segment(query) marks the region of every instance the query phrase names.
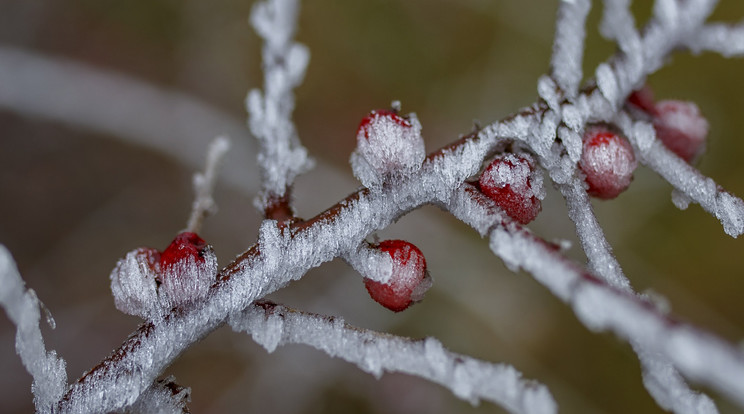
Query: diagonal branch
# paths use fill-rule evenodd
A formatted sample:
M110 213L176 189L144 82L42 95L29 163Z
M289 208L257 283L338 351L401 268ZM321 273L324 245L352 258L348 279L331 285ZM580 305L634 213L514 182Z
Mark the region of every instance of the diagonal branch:
M674 377L674 367L690 378L709 385L725 394L740 405L744 405L744 355L738 349L703 331L672 319L646 300L622 290L617 289L584 270L561 255L558 248L534 235L525 228L505 218L492 202L470 185L466 184L457 190L445 208L484 236L489 235L491 250L511 267L524 269L560 299L572 307L577 317L589 329L595 331L611 331L641 350L640 355L644 367L654 378L662 375ZM680 388L672 393L689 394L687 387L674 378ZM667 367L664 361L669 361L672 365Z

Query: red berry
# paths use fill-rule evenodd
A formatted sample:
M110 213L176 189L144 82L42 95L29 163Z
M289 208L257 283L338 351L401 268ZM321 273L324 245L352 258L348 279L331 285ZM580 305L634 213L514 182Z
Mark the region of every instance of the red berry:
M654 94L652 90L648 85L644 85L642 88L632 92L629 96L627 100L628 102L638 108L651 115L655 114L655 109Z
M704 149L704 145L708 132L708 122L702 115L699 109L694 103L674 100L659 101L655 106L655 114L653 122L657 136L667 148L688 162L692 161Z
M189 232L181 232L176 237L164 251L160 255L160 265L163 271L167 271L180 262L193 258L194 262L204 262L204 254L208 247L207 243L195 233Z
M364 279L365 286L372 298L381 305L395 312L403 311L413 303L422 299L424 293L431 285L431 280L426 269L426 261L422 252L414 244L401 240L386 240L379 243L378 248L388 253L393 261L392 272L387 283L382 283L368 278Z
M512 218L522 224L526 224L534 220L541 210L542 186L542 178L536 173L532 159L527 155L504 154L493 160L480 176L479 183L482 192L490 198Z
M350 159L354 175L367 187L374 188L385 182L406 176L419 168L425 157L425 149L423 139L421 135L421 126L415 114L409 114L407 118L400 117L395 111L387 110L374 110L361 121L357 131L357 146Z
M632 179L634 170L637 164L635 159L633 150L628 141L605 126L593 126L586 129L583 140L583 152L578 166L586 174L587 192L592 196L603 199L611 199L616 197L628 187Z

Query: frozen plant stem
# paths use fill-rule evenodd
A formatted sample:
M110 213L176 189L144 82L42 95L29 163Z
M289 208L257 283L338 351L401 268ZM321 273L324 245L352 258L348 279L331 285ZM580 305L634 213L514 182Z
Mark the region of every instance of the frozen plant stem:
M197 173L194 175L193 182L195 194L192 210L187 226L187 231L196 233L200 232L204 220L208 215L213 214L216 210L216 205L212 196L220 164L230 147L230 142L227 137L221 136L214 139L210 145L207 154L206 164L204 173Z

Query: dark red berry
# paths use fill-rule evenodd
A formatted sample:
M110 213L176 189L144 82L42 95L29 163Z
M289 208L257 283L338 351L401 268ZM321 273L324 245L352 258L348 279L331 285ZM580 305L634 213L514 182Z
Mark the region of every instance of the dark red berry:
M368 278L364 279L365 286L372 298L381 305L395 312L403 311L413 303L422 299L424 293L431 286L431 280L426 269L426 261L422 252L414 244L401 240L384 240L376 247L389 254L393 261L392 273L388 282L382 283Z
M584 172L588 188L587 192L592 196L603 199L611 199L616 197L628 187L632 179L634 170L637 164L635 159L633 150L628 141L607 127L601 126L593 126L586 129L583 140L583 150L579 165L580 169Z
M653 123L657 136L665 146L680 157L689 162L702 152L708 132L708 122L694 103L674 100L659 101L655 106L655 114Z
M648 85L644 85L643 87L631 93L628 98L627 101L634 106L650 115L654 115L656 111L655 107L654 94L652 89Z
M168 270L178 263L193 258L194 262L202 264L205 260L204 255L208 247L207 243L195 233L191 232L181 232L176 237L164 251L160 255L160 266L163 271Z
M493 160L480 176L479 183L482 192L490 198L512 218L522 224L526 224L534 220L541 210L542 182L541 177L535 175L534 165L531 159L526 155L504 154Z

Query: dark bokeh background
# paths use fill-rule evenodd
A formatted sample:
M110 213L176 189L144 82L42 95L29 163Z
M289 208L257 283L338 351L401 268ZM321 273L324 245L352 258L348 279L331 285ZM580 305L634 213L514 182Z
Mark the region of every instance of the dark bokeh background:
M315 0L303 3L298 37L313 53L305 81L297 91L296 123L302 139L325 172L343 184L331 185L318 171L300 179L296 203L303 216L314 215L356 187L346 160L354 145L354 130L364 113L400 98L404 111L415 111L422 122L429 151L471 130L473 120L492 122L536 100L536 79L547 70L557 1L422 0L362 2ZM138 320L115 311L107 276L118 258L137 246L165 247L185 223L190 208L192 167L168 152L154 150L115 133L102 133L3 108L0 116L0 241L12 251L25 279L56 317L57 330L44 329L48 345L67 359L70 381L102 359L137 326ZM395 316L368 299L358 276L339 261L326 264L274 297L290 306L342 316L355 325L416 337L437 336L452 350L492 361L504 361L549 386L564 412L632 413L660 412L642 387L638 363L630 348L611 335L589 333L565 306L525 274L510 274L474 232L434 208L425 208L402 219L380 236L406 238L423 248L436 283L423 303ZM48 56L72 59L111 72L124 74L168 91L180 91L221 111L239 123L244 121L243 99L247 90L261 85L259 41L247 23L252 1L80 0L74 2L5 0L0 3L0 46L12 46ZM379 381L344 362L303 346L289 346L268 354L247 336L222 328L183 355L167 372L193 390L192 412L368 413L503 412L487 402L474 409L437 385L403 375L386 375ZM615 201L595 203L596 211L634 288L664 296L676 315L737 343L744 335L743 241L727 237L718 223L695 205L681 212L670 203L670 186L648 170L639 167L632 187ZM744 195L744 135L742 61L680 54L649 80L658 97L694 100L711 123L708 149L698 168L735 194ZM256 186L231 183L217 189L218 214L208 220L202 235L214 245L222 265L254 242L260 218L251 205ZM6 317L0 317L0 398L4 412L31 412L30 379L13 350L14 332ZM576 239L559 195L551 192L533 229L547 238ZM615 47L598 36L599 5L590 14L585 69L589 74ZM718 7L716 20L739 21L744 14L744 3L729 0ZM253 154L235 151L226 160L226 171L254 163ZM110 94L91 116L119 110L118 95ZM635 2L641 22L650 14L650 2ZM201 153L213 136L204 136L190 151ZM725 413L742 412L714 395ZM575 246L570 254L578 260L584 260Z

